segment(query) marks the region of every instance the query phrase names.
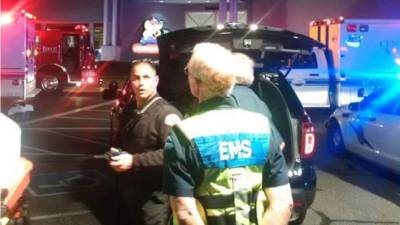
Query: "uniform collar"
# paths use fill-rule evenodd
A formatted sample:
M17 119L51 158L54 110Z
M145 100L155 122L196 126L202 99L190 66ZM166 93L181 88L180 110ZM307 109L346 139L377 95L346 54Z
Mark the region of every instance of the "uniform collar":
M162 98L158 95L158 92L157 94L144 104L144 106L140 109L138 109L139 113L143 113L152 105L158 100Z
M204 101L199 104L196 111L198 114L206 112L206 111L223 109L232 108L236 107L235 106L235 103L233 99L232 98L228 96L223 97L217 96L219 97L214 97L210 99L208 99Z

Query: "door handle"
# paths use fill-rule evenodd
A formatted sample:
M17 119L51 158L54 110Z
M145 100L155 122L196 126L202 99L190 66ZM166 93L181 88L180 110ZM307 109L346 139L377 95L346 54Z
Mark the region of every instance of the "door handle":
M309 76L314 77L316 77L320 75L317 73L310 73Z

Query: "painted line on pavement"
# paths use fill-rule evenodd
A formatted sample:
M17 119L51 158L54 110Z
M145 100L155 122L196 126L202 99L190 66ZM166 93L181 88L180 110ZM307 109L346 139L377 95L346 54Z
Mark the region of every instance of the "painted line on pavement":
M60 131L67 130L100 130L100 131L105 130L110 130L110 127L26 127L24 128L20 128L23 130L62 130Z
M84 210L82 211L71 212L65 213L61 213L53 214L38 216L30 216L30 220L32 221L45 220L58 218L74 216L89 214L93 213L89 210Z
M110 110L99 110L89 109L91 110L87 110L85 111L92 112L97 112L110 113Z
M78 140L83 141L90 143L91 143L104 146L109 147L109 144L101 142L94 141L89 139L79 137L71 135L64 134L59 132L53 131L46 129L43 129L39 130L39 131L55 134L60 136L67 137L69 138Z
M61 113L54 114L49 116L47 116L40 118L28 121L20 124L20 126L24 126L33 124L35 123L44 121L60 117L69 115L83 111L92 109L97 108L102 106L111 104L113 101L113 100L102 103L93 105L79 108L69 111Z
M52 151L51 151L35 147L29 146L21 145L21 148L28 149L44 153L55 154L57 153Z
M27 153L21 152L21 156L23 157L28 156L41 156L52 155L54 154L39 153Z
M26 153L22 152L21 154L28 155L44 155L61 156L91 156L90 154L86 154L72 153L63 153L55 152L47 150L46 150L39 148L28 146L22 145L20 146L24 149L28 149L40 152L42 153Z
M92 120L103 121L107 121L111 120L109 118L105 119L94 118L86 117L76 117L62 116L64 117L59 117L56 119L65 119L80 120Z

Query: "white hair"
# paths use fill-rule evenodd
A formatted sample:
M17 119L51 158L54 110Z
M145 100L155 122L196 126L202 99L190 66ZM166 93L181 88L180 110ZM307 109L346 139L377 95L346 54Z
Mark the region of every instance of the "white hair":
M242 53L233 53L233 55L235 62L233 65L235 66L235 72L234 72L236 79L236 83L249 86L253 83L254 79L254 62L251 58L246 55Z
M208 98L216 96L226 96L231 93L235 80L232 63L234 61L232 53L227 49L215 43L199 43L194 47L192 55L187 66L189 73L198 80L200 88L204 95Z

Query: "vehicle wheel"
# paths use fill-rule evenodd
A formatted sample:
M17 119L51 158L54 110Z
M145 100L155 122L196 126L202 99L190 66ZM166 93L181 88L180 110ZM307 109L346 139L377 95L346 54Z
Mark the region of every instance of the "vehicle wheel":
M63 90L63 86L62 82L59 77L60 76L54 75L46 75L42 77L39 82L40 82L40 86L42 90L46 93L58 93L62 91Z
M346 152L345 149L343 140L343 136L339 126L337 123L338 122L332 122L329 128L328 133L328 148L330 152L338 156L344 156Z
M306 217L307 211L307 209L306 209L300 213L297 218L298 219L289 222L289 225L301 225L304 221Z

